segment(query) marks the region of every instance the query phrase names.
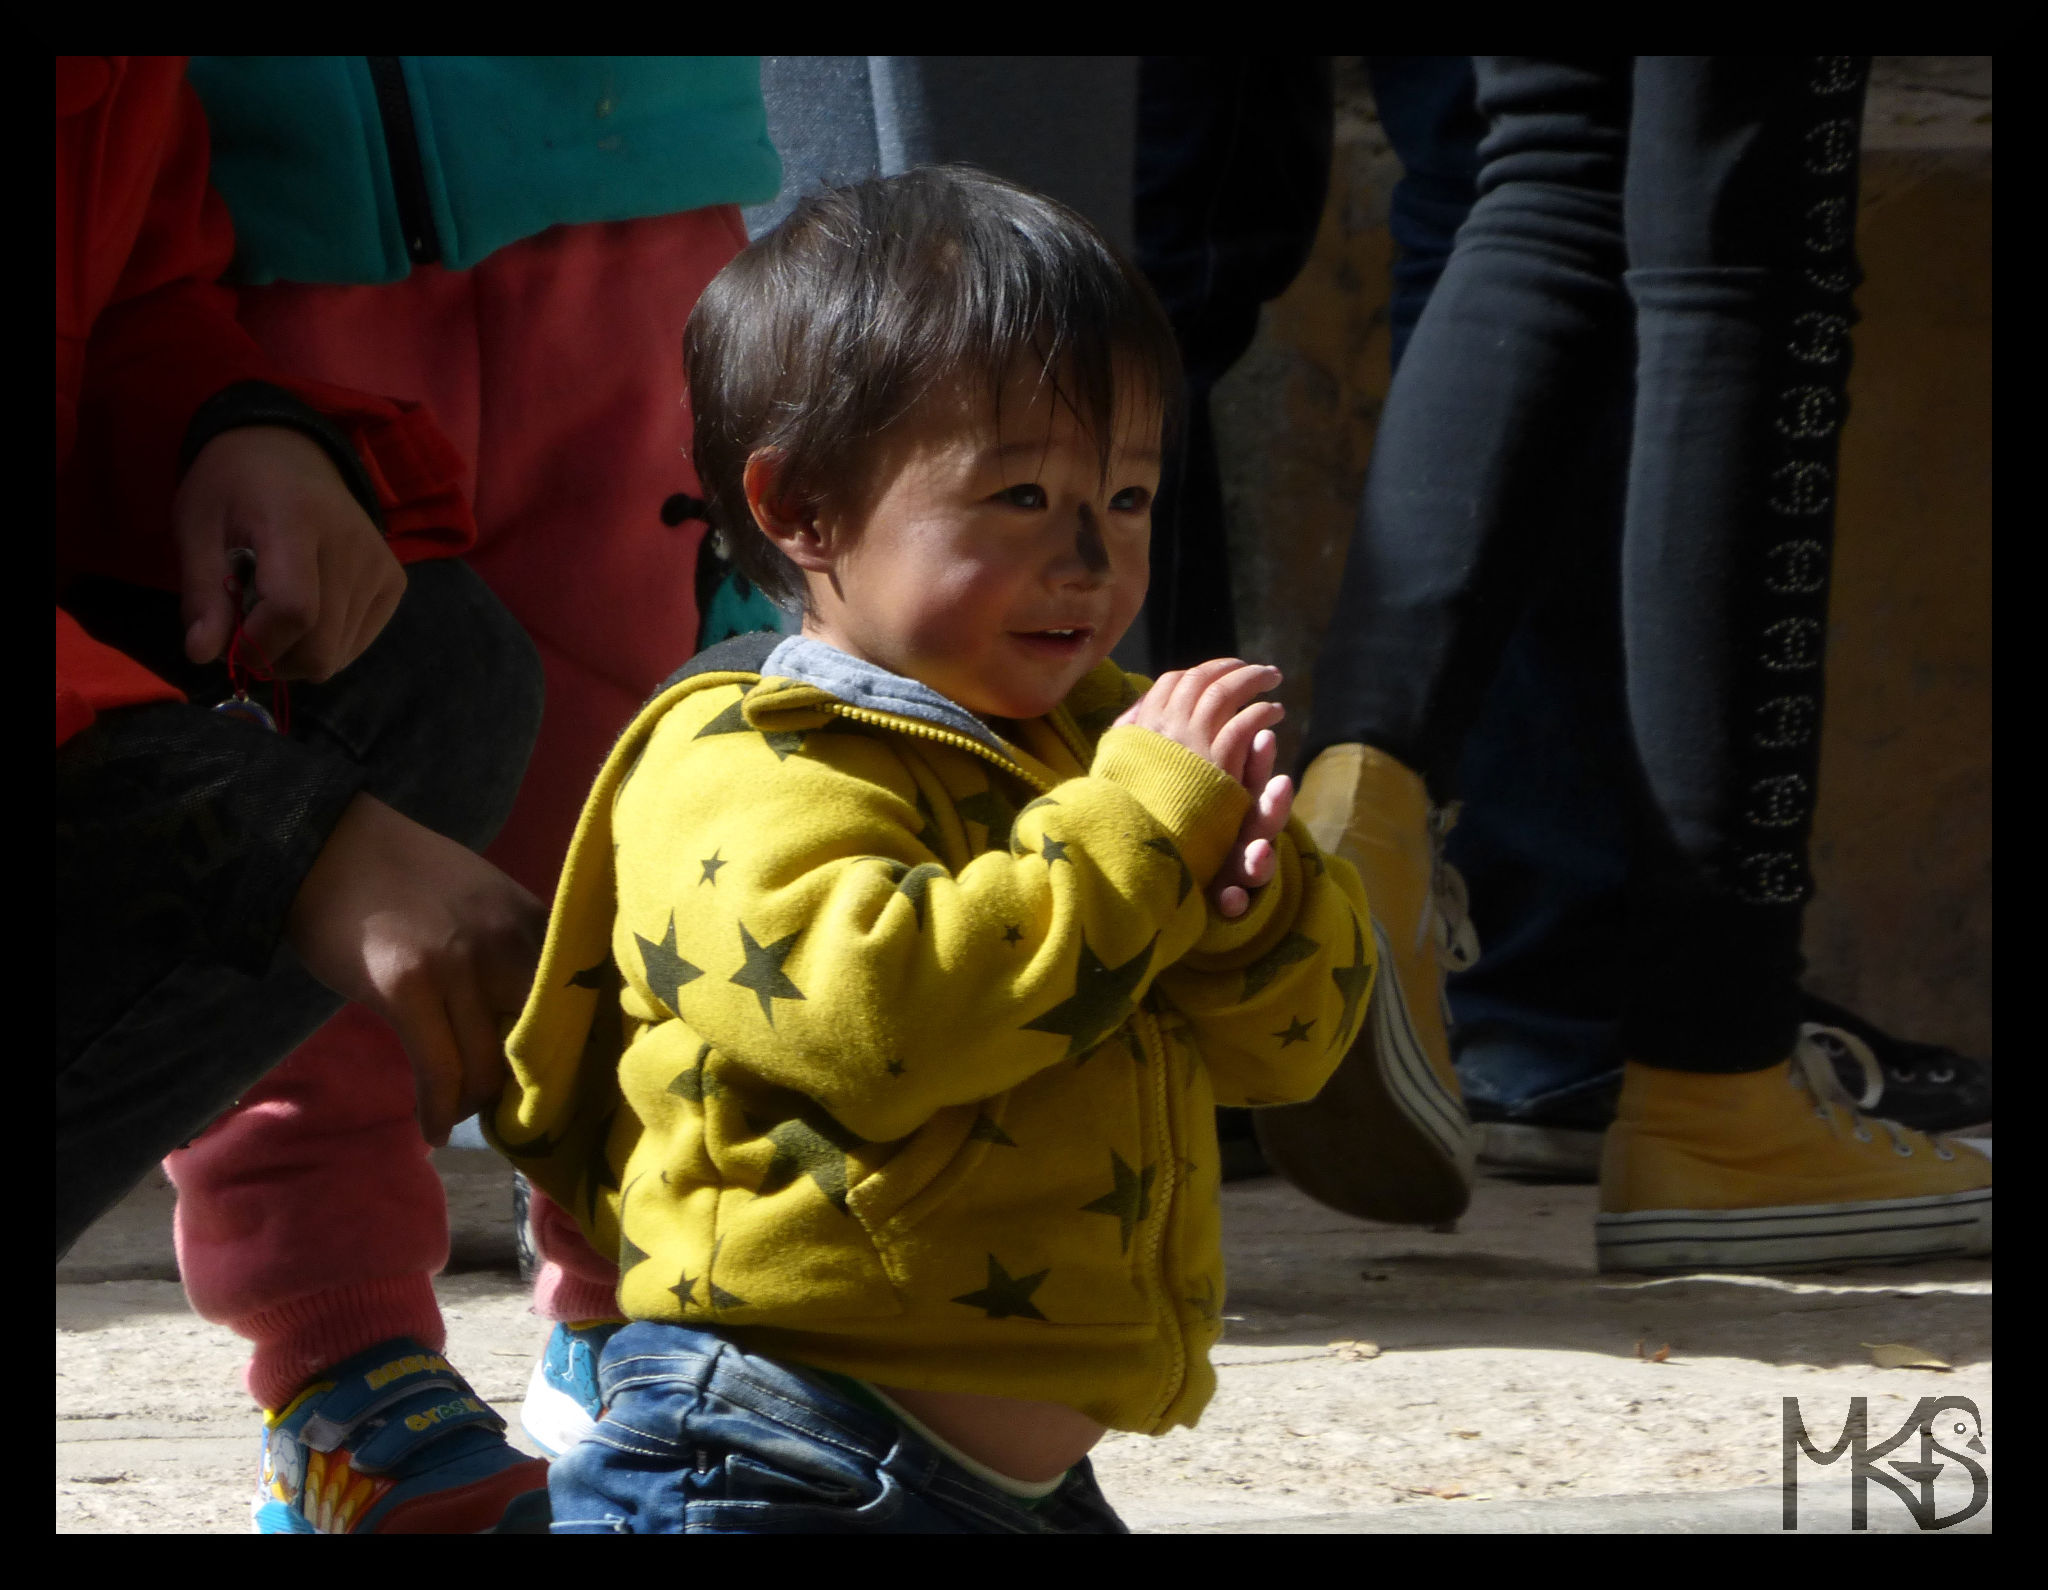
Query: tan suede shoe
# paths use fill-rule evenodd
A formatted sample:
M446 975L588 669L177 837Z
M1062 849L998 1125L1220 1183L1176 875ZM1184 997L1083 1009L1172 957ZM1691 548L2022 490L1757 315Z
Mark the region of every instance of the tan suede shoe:
M1343 744L1326 749L1307 770L1293 808L1321 847L1350 861L1360 873L1371 911L1381 970L1359 1038L1319 1096L1306 1103L1256 1111L1252 1118L1260 1146L1275 1170L1318 1201L1354 1216L1407 1224L1436 1224L1455 1219L1469 1204L1475 1141L1452 1066L1444 990L1445 971L1470 964L1478 950L1465 916L1462 882L1441 858L1451 814L1432 808L1421 778L1397 760L1365 745Z
M1953 1139L1929 1135L1858 1112L1823 1050L1803 1036L1791 1060L1764 1071L1729 1075L1686 1073L1627 1063L1617 1116L1604 1141L1596 1235L1599 1269L1650 1271L1706 1269L1756 1271L1987 1255L1991 1252L1991 1163L1987 1154Z

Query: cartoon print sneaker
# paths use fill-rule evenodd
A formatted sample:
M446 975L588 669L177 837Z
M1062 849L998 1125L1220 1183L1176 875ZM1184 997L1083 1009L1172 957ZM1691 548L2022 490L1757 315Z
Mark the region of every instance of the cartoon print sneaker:
M378 1344L322 1372L282 1409L265 1413L259 1489L252 1517L257 1533L419 1533L546 1532L548 1520L546 1463L518 1452L503 1439L506 1426L441 1355L411 1339L397 1338Z

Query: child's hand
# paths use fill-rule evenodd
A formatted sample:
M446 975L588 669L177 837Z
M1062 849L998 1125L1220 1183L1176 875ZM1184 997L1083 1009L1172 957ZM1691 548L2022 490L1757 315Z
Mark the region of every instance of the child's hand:
M1116 720L1117 725L1144 727L1182 745L1248 787L1246 768L1256 736L1281 721L1285 709L1276 702L1258 702L1254 698L1280 684L1280 670L1235 659L1215 659L1191 669L1161 674L1145 695Z
M414 1068L418 1120L429 1144L444 1146L455 1124L495 1100L507 1070L501 1033L526 1000L545 931L547 911L530 893L487 861L363 793L346 809L298 890L287 919L286 938L308 972L337 993L374 1011L396 1029Z
M261 660L282 677L325 681L364 652L391 616L407 585L402 568L319 444L291 428L254 425L227 431L209 441L196 457L174 499L174 524L180 559L187 657L199 664L220 656L233 633L237 602L227 589L231 552L244 548L255 552L258 602L248 614L244 633Z
M1244 820L1239 835L1208 893L1213 906L1224 918L1237 918L1250 907L1250 893L1271 880L1278 859L1273 842L1288 821L1294 790L1290 777L1272 775L1278 740L1270 730L1261 730L1254 736L1243 779L1255 798L1253 807Z
M1278 741L1271 729L1285 717L1281 705L1252 699L1280 683L1279 669L1218 658L1192 669L1163 674L1143 697L1116 720L1118 724L1148 728L1187 747L1246 786L1255 803L1208 894L1213 907L1226 918L1241 916L1250 906L1250 892L1271 880L1277 857L1272 843L1287 821L1294 792L1290 778L1272 776Z

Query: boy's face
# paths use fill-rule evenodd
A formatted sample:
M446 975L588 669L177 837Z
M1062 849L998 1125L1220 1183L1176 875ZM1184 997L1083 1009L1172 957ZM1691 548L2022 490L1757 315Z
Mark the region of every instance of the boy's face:
M895 438L880 464L868 507L853 518L821 514L815 524L825 569L806 569L812 599L803 632L931 687L983 717L1028 718L1048 712L1108 653L1136 617L1147 587L1151 512L1161 470L1159 426L1151 411L1121 418L1106 478L1093 439L1047 385L1020 378L1005 390L999 439L980 395L935 400Z

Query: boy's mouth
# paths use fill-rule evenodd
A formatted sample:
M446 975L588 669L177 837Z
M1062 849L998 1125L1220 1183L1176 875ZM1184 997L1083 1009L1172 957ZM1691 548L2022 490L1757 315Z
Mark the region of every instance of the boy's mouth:
M1051 658L1067 658L1083 651L1095 632L1089 625L1023 632L1012 632L1014 638L1030 652Z

